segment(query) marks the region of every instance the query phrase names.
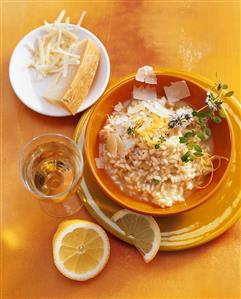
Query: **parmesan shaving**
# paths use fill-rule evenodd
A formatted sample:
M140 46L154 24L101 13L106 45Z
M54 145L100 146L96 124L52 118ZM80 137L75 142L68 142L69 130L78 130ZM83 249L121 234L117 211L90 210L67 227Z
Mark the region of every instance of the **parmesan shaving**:
M55 22L58 23L60 23L63 19L66 11L64 10L62 10L57 18Z
M134 106L129 106L127 110L128 113L130 114L134 114L142 110L143 110L143 109L145 106L143 102L141 102L141 103Z
M135 86L134 85L133 92L133 98L139 100L153 100L157 98L156 88L147 86L146 87L140 86L139 88Z
M83 11L78 21L77 26L80 27L86 14L86 11Z
M49 29L51 28L51 25L45 20L44 22L45 26Z
M150 66L144 66L140 68L139 68L135 77L136 81L143 82L150 84L157 84L157 79L154 71L152 67Z
M75 41L78 40L78 36L71 32L71 31L64 29L62 29L62 32L65 37L71 39Z
M182 80L183 81L179 81L171 83L171 86L165 86L164 89L167 98L169 103L175 103L184 98L186 98L190 96L190 92L188 87L186 83L186 81Z
M28 50L29 50L33 55L35 51L33 46L29 43L27 42L25 45Z
M63 73L63 77L66 77L67 76L68 68L68 64L69 56L65 54L64 56L64 60L63 63L64 61Z
M146 103L145 102L145 107L151 112L159 116L160 117L165 118L169 118L171 115L171 113L170 109L165 108L161 103L155 102L154 104Z
M65 57L65 55L68 56L73 57L79 59L80 57L80 56L69 52L65 51L60 48L58 48L52 52L57 53L59 53L64 55Z
M36 41L36 45L25 44L28 48L32 55L32 62L28 64L28 67L32 67L38 72L37 74L38 78L43 78L54 73L60 73L62 77L67 77L69 70L69 65L76 65L80 64L80 55L77 55L77 50L79 46L80 41L78 36L74 32L74 28L69 25L70 21L70 17L66 17L64 22L65 10L62 10L56 20L51 24L44 20L44 31L43 35L38 37ZM85 10L79 19L78 26L81 24L86 14Z

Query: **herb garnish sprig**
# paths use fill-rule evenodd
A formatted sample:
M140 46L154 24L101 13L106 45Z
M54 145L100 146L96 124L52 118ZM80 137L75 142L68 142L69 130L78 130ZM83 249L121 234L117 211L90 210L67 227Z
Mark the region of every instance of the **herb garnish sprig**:
M225 98L231 97L234 93L233 91L227 91L229 85L219 82L215 84L215 85L212 89L207 92L207 95L205 101L206 105L202 108L197 111L193 110L192 115L197 118L198 122L198 124L203 128L208 127L202 125L205 124L210 120L217 124L222 122L222 118L226 118L225 112L224 111L222 107Z
M187 145L188 150L181 158L183 162L187 162L192 161L197 157L202 157L203 153L202 149L199 144L193 142L193 139L196 135L200 140L201 142L207 140L211 135L211 130L208 126L208 122L211 121L217 124L221 123L222 119L226 117L225 113L222 107L225 98L231 97L235 93L232 91L228 91L228 85L223 83L219 81L219 82L215 84L213 88L207 92L205 101L206 105L198 110L193 110L191 117L189 113L180 115L176 115L172 117L168 124L169 129L180 127L186 127L194 121L199 127L198 131L193 129L190 131L186 132L183 136L179 137L179 142Z
M234 93L233 91L228 91L228 85L223 83L219 81L219 82L215 84L213 88L207 92L207 95L205 100L206 106L205 106L197 111L198 112L205 110L206 116L211 118L212 122L219 123L223 120L221 119L226 117L223 108L222 110L222 105L224 101L225 98L227 98L231 97Z
M169 129L179 127L183 127L189 125L195 119L199 125L204 128L210 118L214 123L220 123L226 116L222 107L223 101L224 103L224 98L230 97L235 93L232 91L227 91L228 85L220 82L216 84L213 89L208 91L205 101L206 105L197 111L198 110L193 110L192 114L188 113L184 113L180 115L174 115L171 119L168 124Z

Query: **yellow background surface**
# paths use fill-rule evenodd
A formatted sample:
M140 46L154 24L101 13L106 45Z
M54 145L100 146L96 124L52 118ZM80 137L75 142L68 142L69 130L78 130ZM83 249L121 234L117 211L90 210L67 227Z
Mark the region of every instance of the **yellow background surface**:
M82 283L70 281L61 275L53 266L51 238L61 220L52 218L42 212L38 204L22 185L18 175L18 163L19 151L26 142L34 136L48 132L58 132L71 136L80 116L61 118L52 118L40 115L28 109L18 100L10 86L8 74L8 66L12 51L18 42L25 34L42 24L43 20L53 21L61 9L65 8L73 22L77 22L80 12L85 9L88 13L83 25L99 37L107 48L111 63L111 82L134 71L144 64L178 68L199 73L214 80L216 72L235 91L236 97L240 99L240 1L129 1L1 1L1 88L1 169L2 177L1 196L1 292L4 299L30 298L43 299L47 298L87 299L198 298L240 298L240 222L219 238L201 247L181 252L169 253L159 253L153 262L145 264L137 250L109 235L111 246L111 256L106 268L99 276L92 280ZM93 220L83 208L75 217Z

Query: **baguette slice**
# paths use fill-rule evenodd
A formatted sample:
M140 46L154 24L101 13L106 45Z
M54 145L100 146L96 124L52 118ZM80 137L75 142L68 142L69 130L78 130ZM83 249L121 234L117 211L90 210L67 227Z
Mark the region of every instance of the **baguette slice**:
M50 83L44 95L43 95L46 99L56 103L62 103L74 116L78 110L80 105L84 100L88 94L89 90L91 86L98 67L100 56L100 52L97 46L89 39L84 39L80 44L78 50L80 57L80 64L78 67L74 66L69 66L67 77L61 77L57 82L53 79Z

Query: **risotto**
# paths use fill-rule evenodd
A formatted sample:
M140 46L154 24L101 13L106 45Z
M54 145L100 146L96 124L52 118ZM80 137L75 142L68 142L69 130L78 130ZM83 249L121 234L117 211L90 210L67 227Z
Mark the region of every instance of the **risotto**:
M176 104L170 103L164 97L160 99L148 100L132 100L117 104L100 132L99 156L96 160L97 168L104 168L114 182L122 191L127 193L134 198L152 203L161 207L170 207L175 203L184 201L186 192L193 189L198 181L206 175L211 172L211 165L210 158L212 150L209 135L202 138L197 134L190 136L194 130L198 131L198 126L195 122L190 120L192 113L192 108L183 103ZM193 143L195 148L194 152L195 160L187 155L190 150L190 143L182 141L187 137L191 137ZM174 126L178 119L184 119L182 126ZM209 142L205 141L209 138Z

